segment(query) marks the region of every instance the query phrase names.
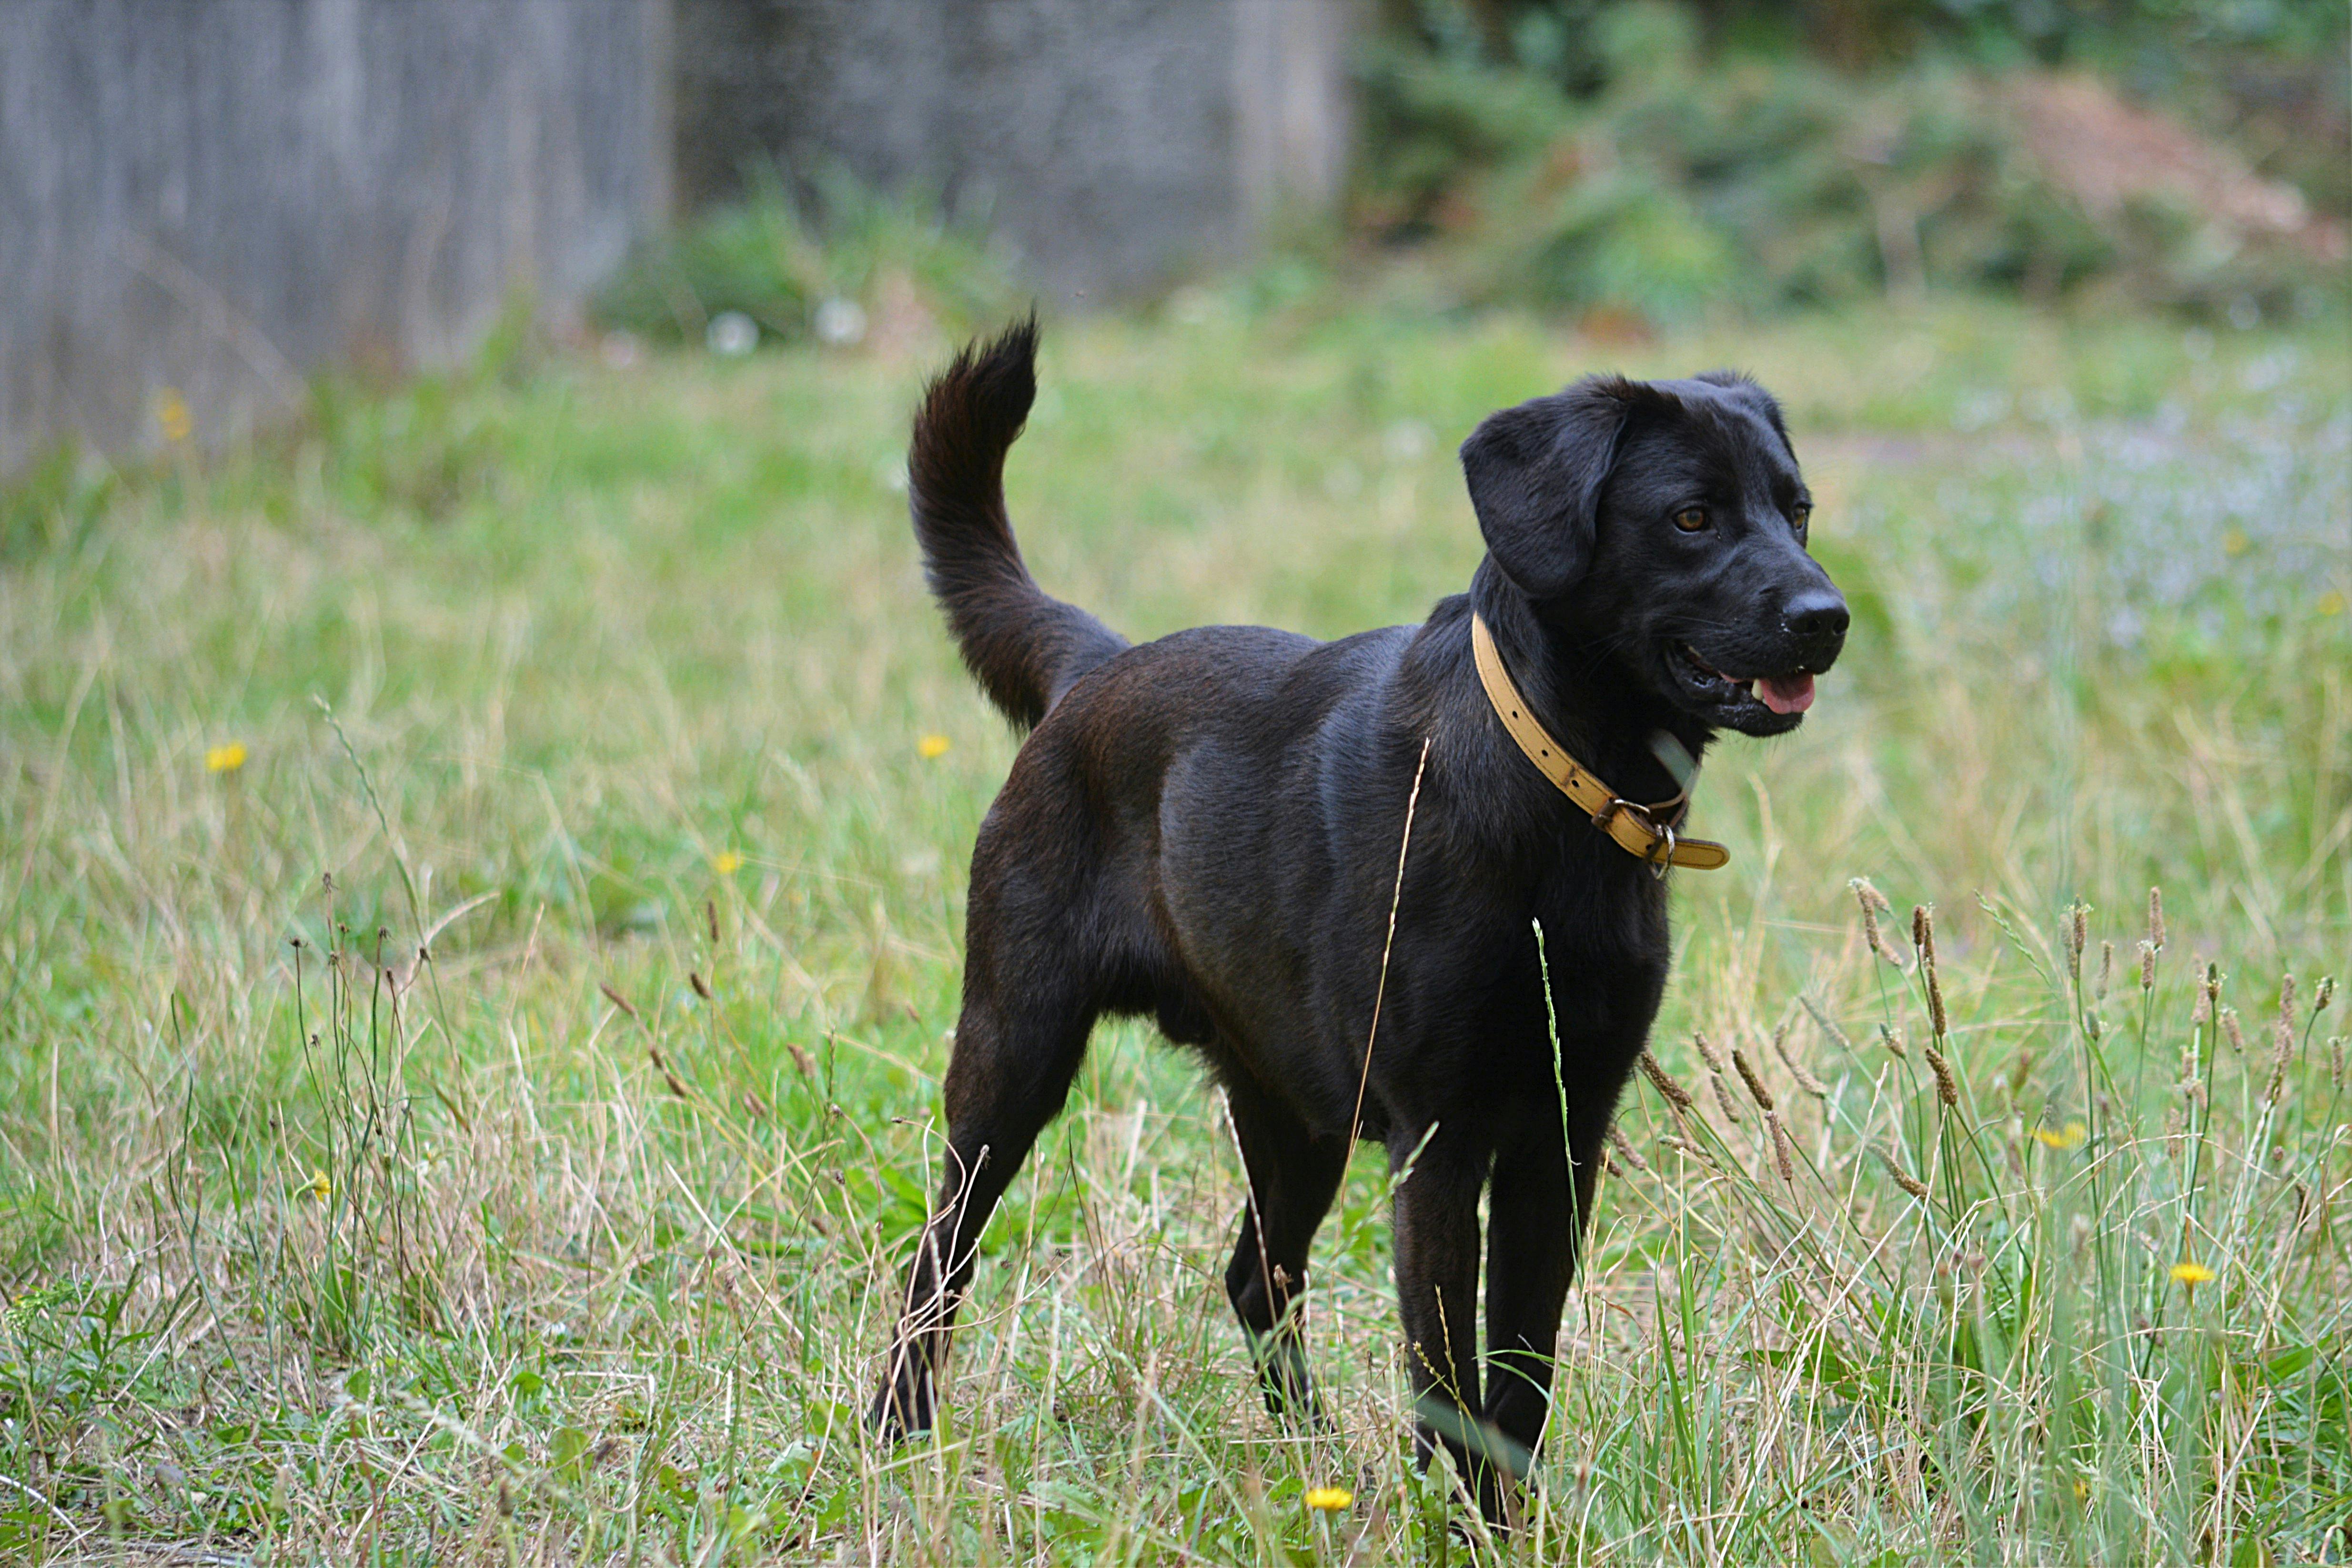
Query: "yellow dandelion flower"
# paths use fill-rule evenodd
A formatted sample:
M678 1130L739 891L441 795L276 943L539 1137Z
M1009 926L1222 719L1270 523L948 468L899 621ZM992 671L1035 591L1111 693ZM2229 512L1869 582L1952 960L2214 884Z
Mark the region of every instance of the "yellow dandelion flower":
M2198 1285L2210 1282L2218 1277L2212 1269L2193 1260L2185 1260L2171 1267L2168 1274L2174 1281L2181 1283L2192 1289Z
M2347 606L2346 595L2342 592L2331 589L2322 594L2316 603L2316 612L2323 617L2334 616L2344 613Z
M2233 526L2225 531L2222 541L2223 548L2226 554L2231 557L2237 557L2245 554L2251 544L2249 537L2242 529Z
M936 760L950 751L952 742L944 734L928 733L919 738L917 743L918 753L925 760Z
M2033 1130L2032 1136L2044 1146L2055 1150L2068 1150L2078 1146L2085 1141L2088 1128L2079 1120L2071 1120L2059 1129L2038 1127Z
M719 876L730 876L742 867L743 856L731 850L719 852L712 858L712 866Z
M1326 1487L1309 1489L1305 1495L1305 1502L1309 1509L1320 1511L1337 1511L1345 1510L1351 1505L1353 1500L1351 1491L1339 1488Z
M193 425L192 414L183 395L174 388L163 387L156 397L155 409L158 424L167 441L176 444L185 441L192 432Z
M207 771L213 773L232 773L241 769L247 760L247 750L242 742L232 742L225 744L214 746L206 750L205 761Z
M317 1202L324 1203L333 1192L331 1178L323 1169L314 1170L312 1177L299 1190Z

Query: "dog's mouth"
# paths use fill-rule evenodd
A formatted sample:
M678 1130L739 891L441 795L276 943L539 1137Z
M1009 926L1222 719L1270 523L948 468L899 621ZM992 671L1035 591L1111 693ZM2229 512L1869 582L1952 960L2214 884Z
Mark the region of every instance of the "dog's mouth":
M1687 696L1712 711L1717 721L1747 732L1779 732L1796 726L1815 698L1815 673L1801 668L1780 673L1748 675L1728 674L1709 662L1687 641L1672 647L1668 660Z

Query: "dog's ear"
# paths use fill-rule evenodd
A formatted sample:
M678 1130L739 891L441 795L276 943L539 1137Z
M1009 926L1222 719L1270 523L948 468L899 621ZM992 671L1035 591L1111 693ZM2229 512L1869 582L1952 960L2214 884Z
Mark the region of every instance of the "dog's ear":
M1567 592L1587 570L1594 546L1598 504L1627 420L1635 408L1672 397L1652 387L1614 376L1581 380L1560 394L1534 399L1490 416L1476 427L1459 449L1467 486L1488 549L1506 576L1532 600L1553 599Z

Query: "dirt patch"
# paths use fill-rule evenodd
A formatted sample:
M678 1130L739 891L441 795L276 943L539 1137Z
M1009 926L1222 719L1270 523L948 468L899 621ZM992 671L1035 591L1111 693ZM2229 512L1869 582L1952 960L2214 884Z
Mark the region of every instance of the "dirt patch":
M2292 185L2259 176L2236 154L2160 113L2126 102L2107 82L2084 75L2022 75L2005 89L2023 125L2028 146L2049 177L2097 218L2113 218L2137 199L2168 200L2246 234L2294 239L2327 259L2341 259L2347 249L2343 225L2312 213L2303 195Z

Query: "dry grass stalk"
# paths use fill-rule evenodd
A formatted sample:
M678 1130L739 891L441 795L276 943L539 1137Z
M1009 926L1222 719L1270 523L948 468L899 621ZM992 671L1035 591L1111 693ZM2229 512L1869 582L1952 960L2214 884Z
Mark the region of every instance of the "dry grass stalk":
M1758 1106L1769 1114L1775 1110L1775 1101L1751 1064L1736 1047L1732 1054L1733 1065Z
M1646 1051L1639 1058L1639 1067L1660 1094L1677 1110L1687 1112L1695 1110L1695 1101L1692 1096L1671 1077L1654 1055Z

